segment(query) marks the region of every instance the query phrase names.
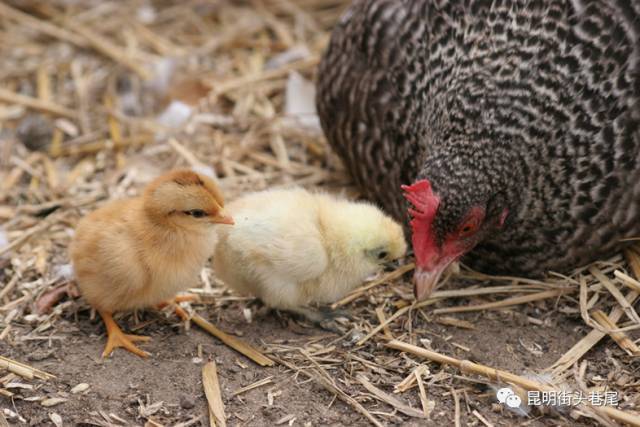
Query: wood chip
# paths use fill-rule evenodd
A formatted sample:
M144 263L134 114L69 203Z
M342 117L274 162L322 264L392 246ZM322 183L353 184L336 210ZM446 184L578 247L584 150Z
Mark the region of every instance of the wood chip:
M67 401L67 399L54 397L55 398L49 398L42 401L41 400L41 405L45 407L52 407L58 405Z
M54 412L49 414L49 418L56 427L61 427L63 426L63 422L62 417L58 414Z
M81 383L79 384L78 384L71 389L71 393L74 394L82 393L90 388L89 384L85 383Z
M210 421L210 426L213 427L217 426L226 427L226 419L217 372L216 366L215 362L211 361L204 365L202 372L203 385L208 404Z

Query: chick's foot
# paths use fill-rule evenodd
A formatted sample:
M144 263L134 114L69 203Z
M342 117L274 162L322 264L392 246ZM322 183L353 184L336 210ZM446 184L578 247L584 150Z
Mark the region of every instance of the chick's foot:
M319 309L314 309L306 307L301 307L294 310L294 312L303 316L317 326L325 330L336 333L341 334L345 332L345 328L336 320L343 318L351 319L351 316L347 312L340 310L332 310L328 307L319 307Z
M122 331L112 317L112 313L100 311L100 314L105 324L108 336L108 340L102 355L103 358L109 356L115 348L121 347L130 352L144 358L148 357L149 353L140 349L136 345L132 344L137 341L146 342L152 338L145 336L126 334Z

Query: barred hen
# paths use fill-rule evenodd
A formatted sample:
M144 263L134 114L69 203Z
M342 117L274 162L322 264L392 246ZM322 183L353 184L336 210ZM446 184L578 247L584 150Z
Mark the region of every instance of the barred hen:
M566 271L615 252L626 238L640 235L640 3L634 0L599 2L552 0L371 0L355 2L337 25L319 68L317 105L324 132L366 195L399 218L410 218L413 248L416 256L415 293L418 300L427 297L448 265L458 259L484 272L538 276L550 271Z

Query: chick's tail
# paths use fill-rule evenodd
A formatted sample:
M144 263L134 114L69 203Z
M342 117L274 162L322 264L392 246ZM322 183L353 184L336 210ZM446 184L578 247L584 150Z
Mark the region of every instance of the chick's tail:
M113 319L112 313L104 311L99 311L107 330L108 340L102 355L103 358L109 356L114 349L118 347L121 347L130 352L144 358L148 357L149 353L140 349L136 345L132 344L137 341L145 342L150 340L151 338L147 336L132 335L124 333Z

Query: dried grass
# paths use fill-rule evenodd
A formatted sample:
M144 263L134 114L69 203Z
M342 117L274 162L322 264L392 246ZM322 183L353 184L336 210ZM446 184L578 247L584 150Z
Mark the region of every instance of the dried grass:
M5 2L0 5L0 54L4 57L0 78L0 344L17 354L19 342L66 339L56 331L66 320L89 309L82 299L53 301L53 310L44 314L34 311L39 297L69 284L67 248L77 219L109 200L136 194L149 179L173 167L190 166L212 173L230 200L243 192L296 184L357 197L345 171L307 115L292 118L283 112L297 109L286 103L305 93L298 77L311 81L330 29L346 6L347 0L266 0L262 2L153 2L154 16L141 16L139 2L57 2ZM640 248L635 244L623 254L565 276L553 275L544 280L489 276L464 269L426 301L414 303L409 282L412 263L406 262L333 304L350 311L353 317L343 337L327 334L285 343L264 335L257 357L267 366L272 359L287 369L318 384L375 425L403 421L399 414L432 417L448 404L450 423L479 422L490 426L493 413L468 404L467 397L492 401L493 393L483 394L473 387L497 381L457 375L410 352L417 343L441 348L439 362L455 366L457 359L444 352L474 351L477 344L435 334L435 322L449 330L472 330L486 318L525 310L531 324L544 328L549 318L583 318L582 338L547 370L551 388L566 384L571 369L587 359L599 341L618 373L591 366L591 381L577 376L572 387L596 387L595 375L605 379L596 386L620 392L623 411L601 415L633 423L640 379L629 366L637 350L634 333L640 322L634 306L640 293ZM208 309L218 312L238 308L247 300L230 294L205 270L202 275L203 288L194 289ZM12 371L0 379L0 399L28 394L7 387L21 374L31 384L56 378L16 361L1 358L0 367ZM272 370L267 377L234 391L236 396L280 380ZM98 413L101 425L119 422L117 414ZM401 342L411 347L386 348L387 342ZM284 424L297 420L289 414L280 420ZM202 422L198 415L181 426ZM568 417L544 412L543 417ZM251 353L243 342L240 352ZM620 381L620 371L630 378Z

